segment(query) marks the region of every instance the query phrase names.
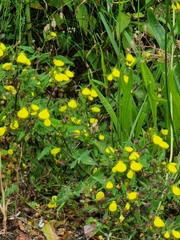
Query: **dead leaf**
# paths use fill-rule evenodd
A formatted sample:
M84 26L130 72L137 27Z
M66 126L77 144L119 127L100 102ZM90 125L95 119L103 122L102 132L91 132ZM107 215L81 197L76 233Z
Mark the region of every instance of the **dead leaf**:
M22 232L21 230L17 229L18 237L17 236L16 240L28 240L29 239L27 235Z
M91 237L91 235L94 231L96 229L96 225L93 223L85 226L84 227L84 234L87 240Z
M54 225L49 222L48 221L42 229L43 233L47 240L58 240L60 239L57 234L56 235L55 228L52 226Z
M22 221L18 220L18 225L20 229L20 230L25 232L25 230L24 225Z

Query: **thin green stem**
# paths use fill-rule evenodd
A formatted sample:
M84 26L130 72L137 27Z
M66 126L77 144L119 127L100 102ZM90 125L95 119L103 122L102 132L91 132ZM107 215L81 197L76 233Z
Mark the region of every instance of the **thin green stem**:
M30 2L29 0L25 0L25 5L26 3L25 9L26 21L26 25L28 40L28 45L31 46L32 46L32 34L31 27L32 29L31 19L30 6Z

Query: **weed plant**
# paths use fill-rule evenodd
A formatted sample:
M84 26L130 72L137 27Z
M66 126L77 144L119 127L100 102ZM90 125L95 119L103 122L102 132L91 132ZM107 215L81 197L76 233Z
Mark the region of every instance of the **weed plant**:
M8 231L6 225L8 208L13 212L19 205L39 206L41 215L45 214L48 221L57 218L63 210L67 216L70 211L76 213L82 220L81 224L95 224L94 233L101 239L180 239L179 186L179 154L178 156L180 118L179 73L179 15L180 5L178 1L169 2L137 1L137 6L129 1L110 2L106 1L101 4L97 1L70 3L58 6L52 1L47 3L52 12L47 12L41 24L45 27L39 35L39 46L32 40L35 35L33 31L33 24L29 24L37 11L44 11L41 3L15 2L15 8L21 4L23 9L21 19L25 19L24 25L20 24L19 34L14 36L17 41L10 43L7 36L12 30L9 14L12 10L7 2L1 1L0 10L7 8L1 18L9 27L2 26L0 49L0 96L1 100L0 117L0 161L1 165L0 182L2 196L0 206L3 215L4 231ZM75 16L66 36L63 28L69 24L68 18L73 12ZM22 25L28 30L27 39L23 36ZM12 193L17 193L16 198L12 198ZM66 42L61 41L66 38Z

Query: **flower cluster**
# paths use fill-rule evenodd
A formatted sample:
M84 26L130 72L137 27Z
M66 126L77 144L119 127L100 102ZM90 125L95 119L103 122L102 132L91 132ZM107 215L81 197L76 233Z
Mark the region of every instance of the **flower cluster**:
M170 231L165 231L164 233L164 237L165 239L169 239L171 234L172 234L172 236L176 239L180 239L180 231L178 231L174 229L172 229L170 234ZM159 216L156 216L153 223L155 227L160 228L164 228L166 224L165 223Z
M93 101L94 98L98 97L97 93L96 92L93 88L89 89L90 88L86 87L82 89L82 92L83 96L87 97L89 99L87 100Z
M31 65L31 61L28 59L24 53L20 53L17 58L17 62L25 65L30 66Z
M164 142L162 138L156 135L153 135L152 139L153 143L159 146L164 149L168 149L169 147L168 143L165 142L165 140Z
M9 63L5 63L2 65L2 69L8 71L14 70L13 65L10 61Z
M65 63L62 60L58 59L54 59L53 62L55 67L54 68L50 73L51 79L50 77L50 82L54 80L57 82L69 82L71 78L75 77L74 76L74 73L65 67Z
M114 80L115 79L120 77L120 72L117 68L113 68L112 72L107 76L107 80L110 81ZM129 80L129 77L126 75L124 75L123 78L124 82L127 84Z
M126 58L126 65L130 67L130 66L134 65L135 61L136 63L136 58L134 57L129 53L127 53Z
M180 5L177 1L175 4L174 2L171 6L173 10L180 11Z

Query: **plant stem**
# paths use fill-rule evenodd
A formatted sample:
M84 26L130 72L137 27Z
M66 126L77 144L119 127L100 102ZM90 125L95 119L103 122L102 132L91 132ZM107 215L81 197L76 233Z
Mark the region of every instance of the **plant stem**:
M6 234L7 231L7 207L5 199L5 191L3 187L2 174L2 170L1 172L2 168L1 155L1 148L0 150L0 187L1 189L2 201L0 205L0 209L3 215L3 228L5 229L3 229Z
M28 39L28 45L31 46L32 46L32 34L31 27L32 29L31 18L30 8L30 4L29 0L25 0L25 4L26 4L25 8L26 22L27 35Z

